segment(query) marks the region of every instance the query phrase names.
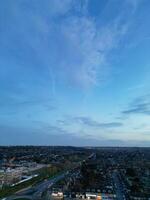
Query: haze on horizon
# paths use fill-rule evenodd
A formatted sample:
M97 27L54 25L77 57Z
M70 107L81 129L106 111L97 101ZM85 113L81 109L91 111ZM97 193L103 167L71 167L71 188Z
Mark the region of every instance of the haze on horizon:
M150 0L46 0L42 1L36 0L6 0L1 2L0 11L0 145L69 145L82 146L86 145L93 146L150 146L150 29Z

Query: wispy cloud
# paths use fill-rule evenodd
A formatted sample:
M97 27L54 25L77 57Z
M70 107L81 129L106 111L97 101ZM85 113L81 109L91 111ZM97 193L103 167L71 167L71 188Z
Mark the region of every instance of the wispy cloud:
M67 79L69 78L69 81L84 88L94 85L98 85L107 79L108 71L107 67L108 61L108 55L110 51L118 46L121 39L126 32L128 28L128 23L121 23L122 20L121 17L116 19L110 23L106 23L106 25L99 27L95 19L83 14L82 16L69 16L62 22L61 26L61 30L63 35L66 40L66 44L68 45L68 49L65 51L69 51L65 61L63 60L62 64L62 68L65 72Z
M128 88L127 89L127 90L132 92L138 90L142 89L146 86L143 84L140 84L132 86Z
M58 105L56 109L56 106L52 99L48 98L44 98L32 97L28 98L23 95L20 95L19 99L18 96L19 95L13 96L9 95L9 96L4 97L0 99L0 116L6 116L10 117L12 114L15 115L25 112L26 113L32 113L31 109L34 110L34 108L36 112L38 112L45 111L43 112L55 111L58 107Z
M137 114L141 114L150 115L150 96L148 95L146 95L135 99L134 101L129 104L128 108L122 111L122 114L126 115Z
M73 117L69 116L71 117L67 117L67 119L63 120L59 120L58 122L63 125L69 125L70 123L73 124L71 123L75 124L82 125L93 128L116 128L124 125L122 124L124 123L118 122L109 122L101 123L94 120L88 117Z
M148 139L147 141L143 140L113 139L97 139L87 138L75 135L73 135L69 133L64 131L63 133L59 132L62 130L55 127L49 128L49 132L46 128L46 134L42 126L42 130L33 129L25 128L23 129L18 127L12 126L4 126L0 125L0 133L1 139L0 144L3 145L63 145L84 146L148 146L150 145L150 141ZM30 138L30 140L27 139Z
M58 0L44 1L44 3L36 3L31 0L30 3L22 1L13 3L9 9L9 15L10 17L6 23L10 30L10 34L8 33L5 37L5 26L3 31L1 34L2 46L7 46L7 52L13 52L11 56L16 57L18 62L22 66L33 68L37 70L39 68L43 68L43 71L47 71L50 79L52 83L50 84L54 93L55 93L55 82L62 82L66 81L81 88L87 88L91 86L100 84L108 79L107 75L109 70L106 66L109 62L109 53L119 45L122 38L127 33L130 20L126 15L126 13L122 14L122 12L118 13L115 18L104 24L100 25L99 20L91 16L88 9L88 1L80 1L68 0L60 1ZM16 29L14 31L14 27L19 27ZM126 4L126 8L130 5Z
M139 4L143 1L139 0L126 0L128 4L132 6L134 12L137 8L138 8Z

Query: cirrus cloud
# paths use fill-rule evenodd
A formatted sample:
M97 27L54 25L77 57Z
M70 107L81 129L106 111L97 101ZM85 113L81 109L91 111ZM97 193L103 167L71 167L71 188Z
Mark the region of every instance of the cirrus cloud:
M92 119L89 117L70 117L72 116L68 117L64 120L58 120L58 124L59 123L63 125L67 125L76 123L77 124L86 126L92 128L115 128L123 126L123 123L119 122L107 122L101 123Z
M150 115L150 95L144 95L146 96L142 96L137 98L131 102L128 106L128 108L122 111L122 114L127 115L135 114L139 114Z

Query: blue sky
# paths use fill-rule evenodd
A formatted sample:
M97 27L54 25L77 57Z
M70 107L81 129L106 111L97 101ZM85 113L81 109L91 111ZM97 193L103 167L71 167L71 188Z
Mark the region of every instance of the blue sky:
M26 144L43 145L71 145L82 146L86 145L107 146L150 146L150 31L150 15L149 11L150 7L150 0L144 0L46 0L42 1L36 0L6 0L1 2L0 11L0 145L22 145Z

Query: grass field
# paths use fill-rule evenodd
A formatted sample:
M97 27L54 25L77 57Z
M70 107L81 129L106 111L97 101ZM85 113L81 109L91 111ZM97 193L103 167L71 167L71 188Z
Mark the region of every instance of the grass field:
M0 189L0 198L8 196L16 193L16 192L21 190L30 186L33 186L41 182L46 179L50 178L59 173L62 170L58 167L52 166L48 167L45 167L40 169L35 172L39 174L39 176L37 177L35 177L31 179L30 180L17 185L13 187L7 186L2 189Z

